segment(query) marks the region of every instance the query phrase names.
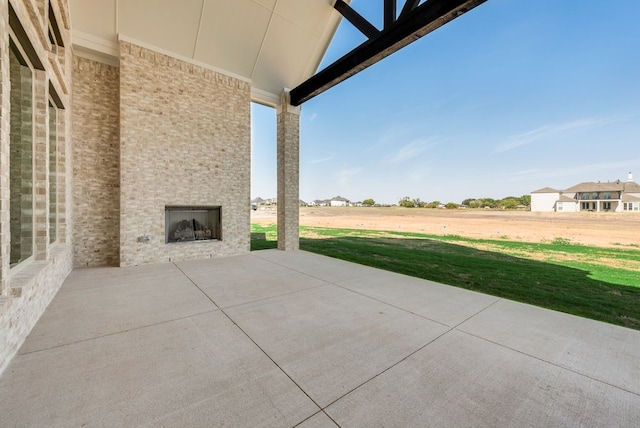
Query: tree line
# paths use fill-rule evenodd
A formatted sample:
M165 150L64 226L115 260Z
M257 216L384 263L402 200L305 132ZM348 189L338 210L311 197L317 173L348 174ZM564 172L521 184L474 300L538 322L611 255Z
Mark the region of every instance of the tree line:
M501 199L485 198L468 198L464 200L459 204L455 202L448 202L444 203L439 201L433 201L429 202L423 201L419 198L412 198L408 196L403 197L398 203L399 206L409 208L444 208L448 209L469 208L511 209L526 208L530 207L531 195L524 195L519 197L509 196Z

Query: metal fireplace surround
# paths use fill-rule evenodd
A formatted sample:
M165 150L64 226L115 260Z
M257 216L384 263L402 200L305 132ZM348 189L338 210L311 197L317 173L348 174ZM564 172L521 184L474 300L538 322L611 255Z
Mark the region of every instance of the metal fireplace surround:
M221 206L165 206L165 242L170 243L191 242L217 240L221 240Z

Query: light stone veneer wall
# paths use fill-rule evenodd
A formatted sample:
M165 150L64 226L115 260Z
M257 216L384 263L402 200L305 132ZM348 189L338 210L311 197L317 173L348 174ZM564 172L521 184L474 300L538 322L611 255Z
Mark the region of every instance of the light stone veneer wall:
M75 267L109 265L118 266L119 260L120 192L119 89L119 71L116 67L74 56L73 61L73 94L72 98L73 110L73 128L72 132L74 165L73 171L74 181L73 195L74 203L74 263Z
M66 48L60 48L57 54L52 52L47 39L47 27L48 11L43 0L16 0L0 1L0 202L0 373L5 369L53 297L72 268L71 231L71 171L70 90L71 77L70 64L71 51ZM10 270L10 226L9 205L10 201L9 170L10 123L9 28L9 5L11 5L32 48L31 54L36 56L44 69L34 72L34 220L34 256L16 268ZM49 138L47 101L51 87L55 90L64 108L58 112L57 140L59 148L58 166L58 241L50 245L48 234L48 218L49 160L47 155ZM59 26L65 46L71 46L67 1L59 0L50 3ZM18 40L22 45L26 40Z
M120 266L146 263L242 254L250 250L250 83L161 54L127 42L120 41L120 175L121 179ZM221 206L222 240L206 241L165 244L165 209L166 205L208 205ZM139 242L144 235L149 237L149 242Z
M277 173L278 193L277 215L278 235L278 250L299 250L299 244L299 150L300 120L300 108L291 106L287 97L283 95L277 114L277 143L278 169Z

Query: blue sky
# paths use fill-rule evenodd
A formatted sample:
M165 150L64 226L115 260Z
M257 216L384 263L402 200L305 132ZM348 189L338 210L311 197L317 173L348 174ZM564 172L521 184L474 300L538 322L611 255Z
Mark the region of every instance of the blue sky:
M395 203L405 195L427 201L460 202L465 198L520 196L546 186L563 189L583 181L626 180L629 171L640 181L640 1L562 0L491 0L302 105L300 155L300 198L307 201L341 195L354 201L372 198L379 203ZM252 108L252 197L276 197L276 134L274 109L256 105ZM364 41L364 37L344 19L320 68L326 66ZM380 28L383 0L353 0L351 6ZM398 0L398 10L405 3Z

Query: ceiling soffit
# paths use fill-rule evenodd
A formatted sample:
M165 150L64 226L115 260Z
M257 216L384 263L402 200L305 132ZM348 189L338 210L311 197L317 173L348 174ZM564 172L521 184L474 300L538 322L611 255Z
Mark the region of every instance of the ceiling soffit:
M271 105L277 104L282 89L294 87L315 73L342 17L333 7L333 0L170 0L70 0L73 40L76 53L106 62L116 64L119 56L117 43L119 38L250 81L252 85L254 100Z

